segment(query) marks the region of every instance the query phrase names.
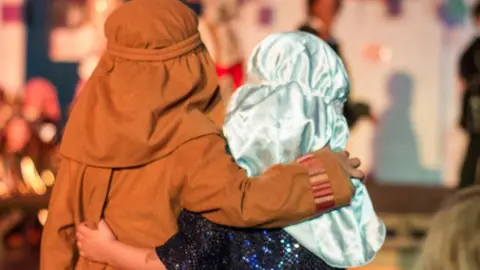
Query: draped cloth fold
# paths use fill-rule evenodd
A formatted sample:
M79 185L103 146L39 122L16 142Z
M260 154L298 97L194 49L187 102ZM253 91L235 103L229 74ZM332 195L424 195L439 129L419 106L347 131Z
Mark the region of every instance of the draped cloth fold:
M107 52L111 55L121 58L133 61L166 61L186 54L203 45L198 32L190 37L171 46L159 49L146 49L126 47L112 43L107 43Z
M175 231L175 217L169 203L169 182L164 175L171 159L165 158L182 146L200 137L220 135L221 131L213 121L221 123L225 107L222 103L214 64L202 43L197 29L198 23L196 15L179 0L136 0L123 4L111 14L104 25L108 45L92 75L85 84L73 107L65 129L60 150L62 160L49 208L49 217L45 225L42 242L41 270L62 269L113 269L109 266L87 261L76 256L75 239L75 225L85 222L94 229L102 217L107 221L120 240L140 246L153 246L163 241ZM155 223L164 230L153 230L150 224ZM147 208L153 203L157 210Z
M198 20L191 10L180 1L148 0L136 0L123 5L113 12L107 20L105 26L107 49L94 72L85 85L74 106L65 130L61 147L61 154L75 161L98 167L121 168L140 166L166 156L187 141L206 135L219 133L218 128L211 121L221 122L225 107L222 103L214 64L201 40L197 29ZM133 31L129 29L142 29L142 31Z
M250 82L238 89L234 94L228 107L224 131L229 143L230 149L238 164L247 170L249 175L258 175L273 164L290 162L300 155L328 146L335 151L344 150L349 134L347 122L341 111L349 90L349 81L343 64L337 55L323 41L312 35L300 32L291 32L271 35L264 40L254 49L248 64L248 75ZM377 217L365 186L358 179L352 179L355 192L351 205L322 215L310 221L285 228L297 241L331 266L339 268L359 267L371 261L384 242L386 229L384 225Z

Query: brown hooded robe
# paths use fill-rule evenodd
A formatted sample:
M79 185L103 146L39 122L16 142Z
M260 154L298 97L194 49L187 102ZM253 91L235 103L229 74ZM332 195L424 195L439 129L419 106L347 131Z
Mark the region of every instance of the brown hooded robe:
M201 213L212 222L241 227L279 227L310 218L317 212L320 201L315 201L307 167L297 163L275 166L259 177L249 178L226 152L226 143L218 127L211 119L219 121L224 107L220 99L214 64L203 45L197 31L198 22L194 13L179 0L134 0L119 7L106 22L105 31L108 42L107 50L76 102L66 127L61 147L62 160L49 207L49 216L44 229L42 244L40 270L79 269L111 269L111 267L78 259L75 243L75 225L85 221L93 228L103 217L120 241L140 247L154 247L162 244L177 231L176 219L182 208ZM321 157L330 178L346 178L328 151L324 151ZM333 194L338 194L340 189L333 184Z

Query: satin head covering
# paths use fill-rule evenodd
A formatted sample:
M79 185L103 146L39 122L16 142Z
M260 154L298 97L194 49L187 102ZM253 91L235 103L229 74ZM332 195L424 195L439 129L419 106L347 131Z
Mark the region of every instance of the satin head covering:
M205 135L219 132L216 126L210 119L223 114L224 107L221 103L215 66L201 41L197 28L198 22L195 13L179 0L135 0L122 5L110 15L105 24L105 32L107 40L107 49L93 73L85 85L75 104L66 128L61 147L61 152L64 156L85 164L100 167L118 168L139 166L153 161L167 155L187 141Z
M300 32L291 32L271 35L261 42L254 50L248 64L248 77L256 83L246 84L235 92L228 107L223 131L229 142L230 151L239 165L246 169L250 176L258 175L274 164L291 162L298 156L327 146L336 151L344 150L347 142L349 133L346 120L342 114L342 108L349 92L349 80L342 62L326 43L311 34ZM299 243L333 267L343 268L358 267L366 264L372 260L385 240L385 226L377 217L365 186L358 179L351 179L356 190L351 205L322 215L310 221L285 228Z

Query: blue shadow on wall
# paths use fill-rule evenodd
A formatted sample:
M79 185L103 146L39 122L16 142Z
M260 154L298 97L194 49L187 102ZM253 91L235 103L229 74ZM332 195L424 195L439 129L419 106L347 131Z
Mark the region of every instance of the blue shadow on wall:
M387 89L390 98L389 105L385 112L379 119L373 146L374 166L375 178L381 181L398 184L417 184L422 185L441 184L441 171L424 168L419 157L418 148L418 144L412 123L410 113L414 88L414 82L411 76L404 72L397 72L392 74L388 82Z
M69 103L71 102L78 78L77 72L78 64L74 63L56 63L51 61L49 57L50 13L50 0L26 0L25 18L27 27L27 53L26 74L27 80L30 78L40 76L50 80L56 86L60 103L63 113L63 123L66 119L66 109Z

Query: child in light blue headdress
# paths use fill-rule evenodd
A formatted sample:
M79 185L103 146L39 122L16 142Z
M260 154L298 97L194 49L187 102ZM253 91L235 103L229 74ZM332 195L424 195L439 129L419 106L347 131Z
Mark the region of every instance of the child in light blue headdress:
M349 133L347 123L341 112L349 90L349 80L341 60L324 42L312 35L298 32L285 33L270 35L255 48L248 65L249 78L253 77L258 83L245 85L237 90L230 103L224 129L232 153L238 164L247 169L249 175L257 175L273 164L290 162L300 155L328 145L334 151L343 150L347 143ZM359 180L351 179L356 191L350 206L326 213L313 220L284 229L303 246L332 266L344 268L361 266L371 261L383 243L385 236L385 227L375 214L372 204L365 186Z
M241 167L245 168L250 176L258 175L274 164L291 162L298 156L327 146L336 152L345 149L349 133L347 123L341 111L349 90L349 81L344 66L338 56L321 40L313 35L301 32L289 32L269 36L255 48L248 65L249 83L237 89L228 107L224 130L232 156ZM268 230L230 228L211 223L199 215L184 211L179 218L179 232L164 245L156 248L157 256L168 269L239 269L305 269L328 270L363 266L370 262L381 247L385 238L385 227L376 215L365 186L358 180L351 179L355 194L349 206L328 212L312 220L282 229Z

